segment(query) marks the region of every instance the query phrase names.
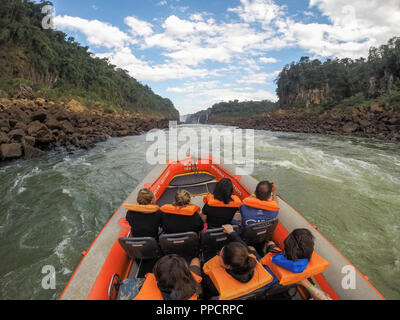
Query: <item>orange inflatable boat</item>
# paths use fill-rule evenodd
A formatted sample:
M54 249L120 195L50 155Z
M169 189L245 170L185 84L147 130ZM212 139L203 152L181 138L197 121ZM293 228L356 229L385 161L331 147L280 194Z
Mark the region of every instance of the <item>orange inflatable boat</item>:
M229 178L233 182L235 195L242 200L251 195L258 183L254 177L233 175L236 170L235 165L218 164L213 162L213 158L196 160L188 156L185 160L174 162L170 162L165 165L156 165L114 213L95 239L88 250L82 253L83 257L59 298L63 300L103 300L116 299L115 284L118 280L133 277L144 277L145 273L152 271L144 262L138 259L132 259L132 255L122 246L120 239L129 238L130 228L125 219L127 211L123 204L131 204L136 203L137 194L140 189L145 187L152 190L159 206L173 202L174 195L178 189L183 188L192 194L192 203L202 207L204 195L211 194L215 185L221 178ZM384 298L373 286L366 277L353 267L349 261L330 243L325 239L321 233L300 214L282 199L278 197L280 211L278 216L279 220L272 234L272 240L277 243L281 243L292 230L299 228L308 228L315 237L315 253L329 261L329 267L320 274L314 275L312 279L318 287L335 300L380 300ZM355 286L350 287L343 284L346 270L354 271L354 279Z

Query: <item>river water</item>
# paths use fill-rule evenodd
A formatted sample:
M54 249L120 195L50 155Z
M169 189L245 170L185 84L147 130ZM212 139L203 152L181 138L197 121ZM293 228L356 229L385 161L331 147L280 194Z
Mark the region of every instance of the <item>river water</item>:
M42 158L28 161L22 160L0 165L0 299L57 299L82 257L80 253L88 248L97 234L115 210L152 167L145 160L146 150L153 142L146 142L146 135L119 138L112 138L88 151L80 151L73 154L63 153L51 153ZM268 179L276 182L279 194L302 214L364 274L368 276L376 288L388 299L400 299L400 144L375 140L346 137L261 131L255 131L255 168L253 176L258 179ZM56 271L56 289L42 289L42 268L47 265L54 266Z

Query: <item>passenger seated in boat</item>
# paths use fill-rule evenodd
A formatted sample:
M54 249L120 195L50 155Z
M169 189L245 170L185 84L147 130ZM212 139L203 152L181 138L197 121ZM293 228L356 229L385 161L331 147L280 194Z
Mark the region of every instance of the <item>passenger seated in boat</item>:
M197 300L202 291L201 284L202 279L201 275L200 262L199 258L194 258L191 262L189 267L185 259L176 255L166 255L157 261L153 269L153 273L146 274L146 279L140 291L134 300Z
M234 230L232 225L223 225L224 231L228 236L228 242L215 257L204 264L203 269L205 275L202 283L204 291L204 298L207 299L218 296L220 300L230 300L244 296L257 290L273 283L274 278L262 265L258 260L260 258L253 247L248 247Z
M204 198L206 202L202 210L202 218L204 222L208 224L208 229L217 228L221 228L222 225L231 224L233 218L235 214L239 209L242 204L241 200L237 196L233 195L233 185L231 180L227 178L222 178L216 185L213 193Z
M175 198L174 204L168 204L161 207L162 214L161 217L161 221L163 232L167 234L190 232L199 232L203 230L204 224L200 216L200 208L196 205L191 204L191 196L189 192L185 190L181 190L176 193Z
M241 225L243 227L252 224L260 222L277 218L280 209L277 201L277 197L276 186L274 182L262 181L257 186L255 192L255 196L253 195L243 200L243 204L240 208L241 218L242 218Z
M128 211L126 215L126 219L131 227L131 237L150 237L157 238L161 224L161 212L159 206L155 204L155 199L153 194L151 190L147 189L141 189L138 194L137 199L137 204L124 204L125 207Z
M313 285L306 279L325 271L329 266L329 262L318 255L314 250L314 237L310 231L306 229L295 229L284 241L284 248L282 251L272 240L268 243L267 254L261 261L263 264L268 266L279 280L282 285L288 285L296 283L305 287L315 299L322 300L326 300L330 298Z

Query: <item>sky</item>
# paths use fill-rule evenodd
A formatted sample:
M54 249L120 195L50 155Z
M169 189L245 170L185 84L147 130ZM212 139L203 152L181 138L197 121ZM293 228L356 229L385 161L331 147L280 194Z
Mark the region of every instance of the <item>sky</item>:
M394 36L400 36L400 0L394 0L276 0L83 0L53 0L55 11L54 26L88 48L96 56L109 59L112 64L128 71L130 75L142 83L150 86L154 92L171 100L181 115L193 113L211 107L214 103L231 100L277 100L275 79L284 66L298 60L303 56L322 59L330 57L351 58L367 57L369 47L384 44Z

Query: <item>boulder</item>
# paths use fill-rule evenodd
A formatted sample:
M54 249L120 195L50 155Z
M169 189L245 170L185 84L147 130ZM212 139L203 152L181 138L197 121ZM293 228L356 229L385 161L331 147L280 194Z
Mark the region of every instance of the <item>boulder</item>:
M21 122L17 122L14 126L15 129L21 129L26 130L26 126L27 127L25 123Z
M74 126L67 120L63 120L65 121L62 121L61 126L62 124L62 130L64 130L67 134L71 134L75 132Z
M44 122L46 120L47 116L46 112L44 110L40 110L35 112L31 115L31 121L35 121Z
M58 120L51 118L52 119L48 119L45 124L46 124L47 127L52 130L62 130L63 128L62 124Z
M36 98L38 99L34 99L36 100L34 101L37 106L43 106L46 102L46 100L42 98Z
M11 117L15 120L27 123L30 121L30 118L26 112L22 110L19 106L15 105L13 105L7 110Z
M27 127L27 131L30 136L34 137L38 141L42 143L49 143L53 141L54 141L54 137L51 132L47 127L46 125L38 121L34 121Z
M6 127L8 128L10 127L10 123L8 119L0 119L0 128Z
M25 135L25 131L22 129L14 129L8 133L9 138L18 142L22 141L21 140Z
M28 136L24 136L22 140L22 142L31 146L34 146L35 144L36 139L34 137Z
M363 120L365 119L361 120L360 119L359 123L361 126L361 127L365 128L363 127L367 127L371 125L371 122L367 120Z
M19 143L14 143L10 144L2 144L0 147L0 156L2 160L6 160L16 158L18 158L22 156L22 151L21 144Z
M5 133L1 131L0 132L0 144L5 144L9 142L10 140L9 136Z
M343 126L343 130L344 132L350 134L348 133L352 133L358 130L359 129L359 125L357 123L349 122L347 123Z
M24 157L26 159L30 159L34 158L39 157L45 154L44 152L36 148L35 148L27 143L23 143Z
M34 94L32 88L29 87L29 86L22 84L21 84L18 92L16 96L17 99L32 99L34 98Z
M378 104L373 104L370 109L372 113L373 112L376 113L380 113L384 111L384 108Z
M77 101L73 99L67 104L67 109L70 111L77 113L81 113L87 111L87 108L85 107Z

